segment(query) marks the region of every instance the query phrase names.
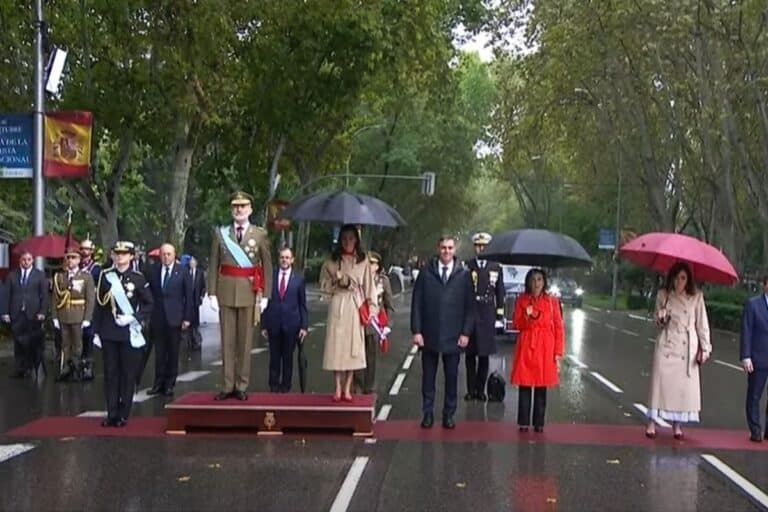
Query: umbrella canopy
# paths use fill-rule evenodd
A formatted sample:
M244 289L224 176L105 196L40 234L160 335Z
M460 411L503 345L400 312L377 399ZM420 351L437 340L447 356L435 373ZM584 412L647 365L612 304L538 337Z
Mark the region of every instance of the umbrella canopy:
M641 235L622 246L619 250L621 257L644 268L662 273L666 273L676 262L684 262L689 265L695 281L729 285L733 284L738 280L738 276L732 264L720 250L708 244L690 236L676 233L663 233L655 232Z
M64 258L65 247L67 240L64 236L53 234L34 236L21 241L13 248L13 253L17 255L28 251L34 256L38 257L55 258ZM75 249L79 248L79 243L72 238L71 244Z
M281 217L302 221L328 222L342 224L357 224L395 227L407 224L396 210L379 199L367 195L344 191L321 191L298 199L290 203L288 207L281 212Z
M592 259L583 247L575 239L560 233L538 229L514 230L495 235L482 254L484 258L506 264L537 266L554 268L558 267L587 266L592 265Z

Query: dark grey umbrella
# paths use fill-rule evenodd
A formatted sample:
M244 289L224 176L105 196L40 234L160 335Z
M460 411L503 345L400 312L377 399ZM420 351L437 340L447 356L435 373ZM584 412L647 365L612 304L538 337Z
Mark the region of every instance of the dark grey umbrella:
M522 229L505 232L494 236L491 242L482 253L484 258L506 264L536 266L553 268L558 267L583 266L590 266L592 262L591 258L582 246L575 239L560 233L538 229Z
M407 224L396 210L379 199L367 195L344 191L321 191L303 197L291 202L287 208L281 213L281 217L302 221L326 222L342 224L357 224L395 227Z

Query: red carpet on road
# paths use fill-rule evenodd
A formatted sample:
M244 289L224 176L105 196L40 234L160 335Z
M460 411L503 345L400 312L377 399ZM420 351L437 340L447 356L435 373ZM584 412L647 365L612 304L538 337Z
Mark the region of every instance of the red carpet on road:
M190 392L168 404L174 406L195 406L240 407L255 406L278 407L329 407L338 408L361 407L375 407L376 394L364 395L353 395L353 402L333 402L330 394L273 393L248 393L248 401L240 401L233 399L222 401L215 401L213 392Z
M652 448L656 447L698 450L737 450L768 451L768 443L751 443L745 431L697 428L685 430L685 439L680 441L674 440L670 429L659 429L658 437L654 440L644 438L644 426L572 424L555 424L547 425L544 433L519 433L515 424L496 422L458 422L455 431L445 430L438 424L431 430L421 429L418 420L396 420L375 423L374 436L378 441L414 441L452 443L473 442L504 443L527 442L573 445L628 446ZM165 417L132 417L125 428L101 428L99 418L75 417L44 417L9 431L3 435L10 437L40 438L45 437L156 437L165 436ZM220 433L205 432L199 435L223 437L235 435L255 436L253 433L224 431ZM199 434L191 434L178 439L194 437Z

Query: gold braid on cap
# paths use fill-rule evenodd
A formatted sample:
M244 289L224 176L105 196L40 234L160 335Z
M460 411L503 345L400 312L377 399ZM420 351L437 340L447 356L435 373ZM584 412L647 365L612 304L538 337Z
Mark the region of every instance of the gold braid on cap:
M56 309L62 309L66 303L70 301L71 295L70 289L67 289L62 291L59 285L59 276L63 276L63 272L59 272L54 279L54 289L57 296L61 297L61 301L56 304Z

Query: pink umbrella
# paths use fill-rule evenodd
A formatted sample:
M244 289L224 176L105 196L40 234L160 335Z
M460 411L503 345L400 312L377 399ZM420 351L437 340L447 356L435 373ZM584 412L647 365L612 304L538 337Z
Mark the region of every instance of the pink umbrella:
M654 232L642 235L623 245L619 250L621 257L644 268L665 274L676 262L686 262L690 267L695 281L731 285L738 281L738 276L732 264L720 250L695 238L683 234Z

